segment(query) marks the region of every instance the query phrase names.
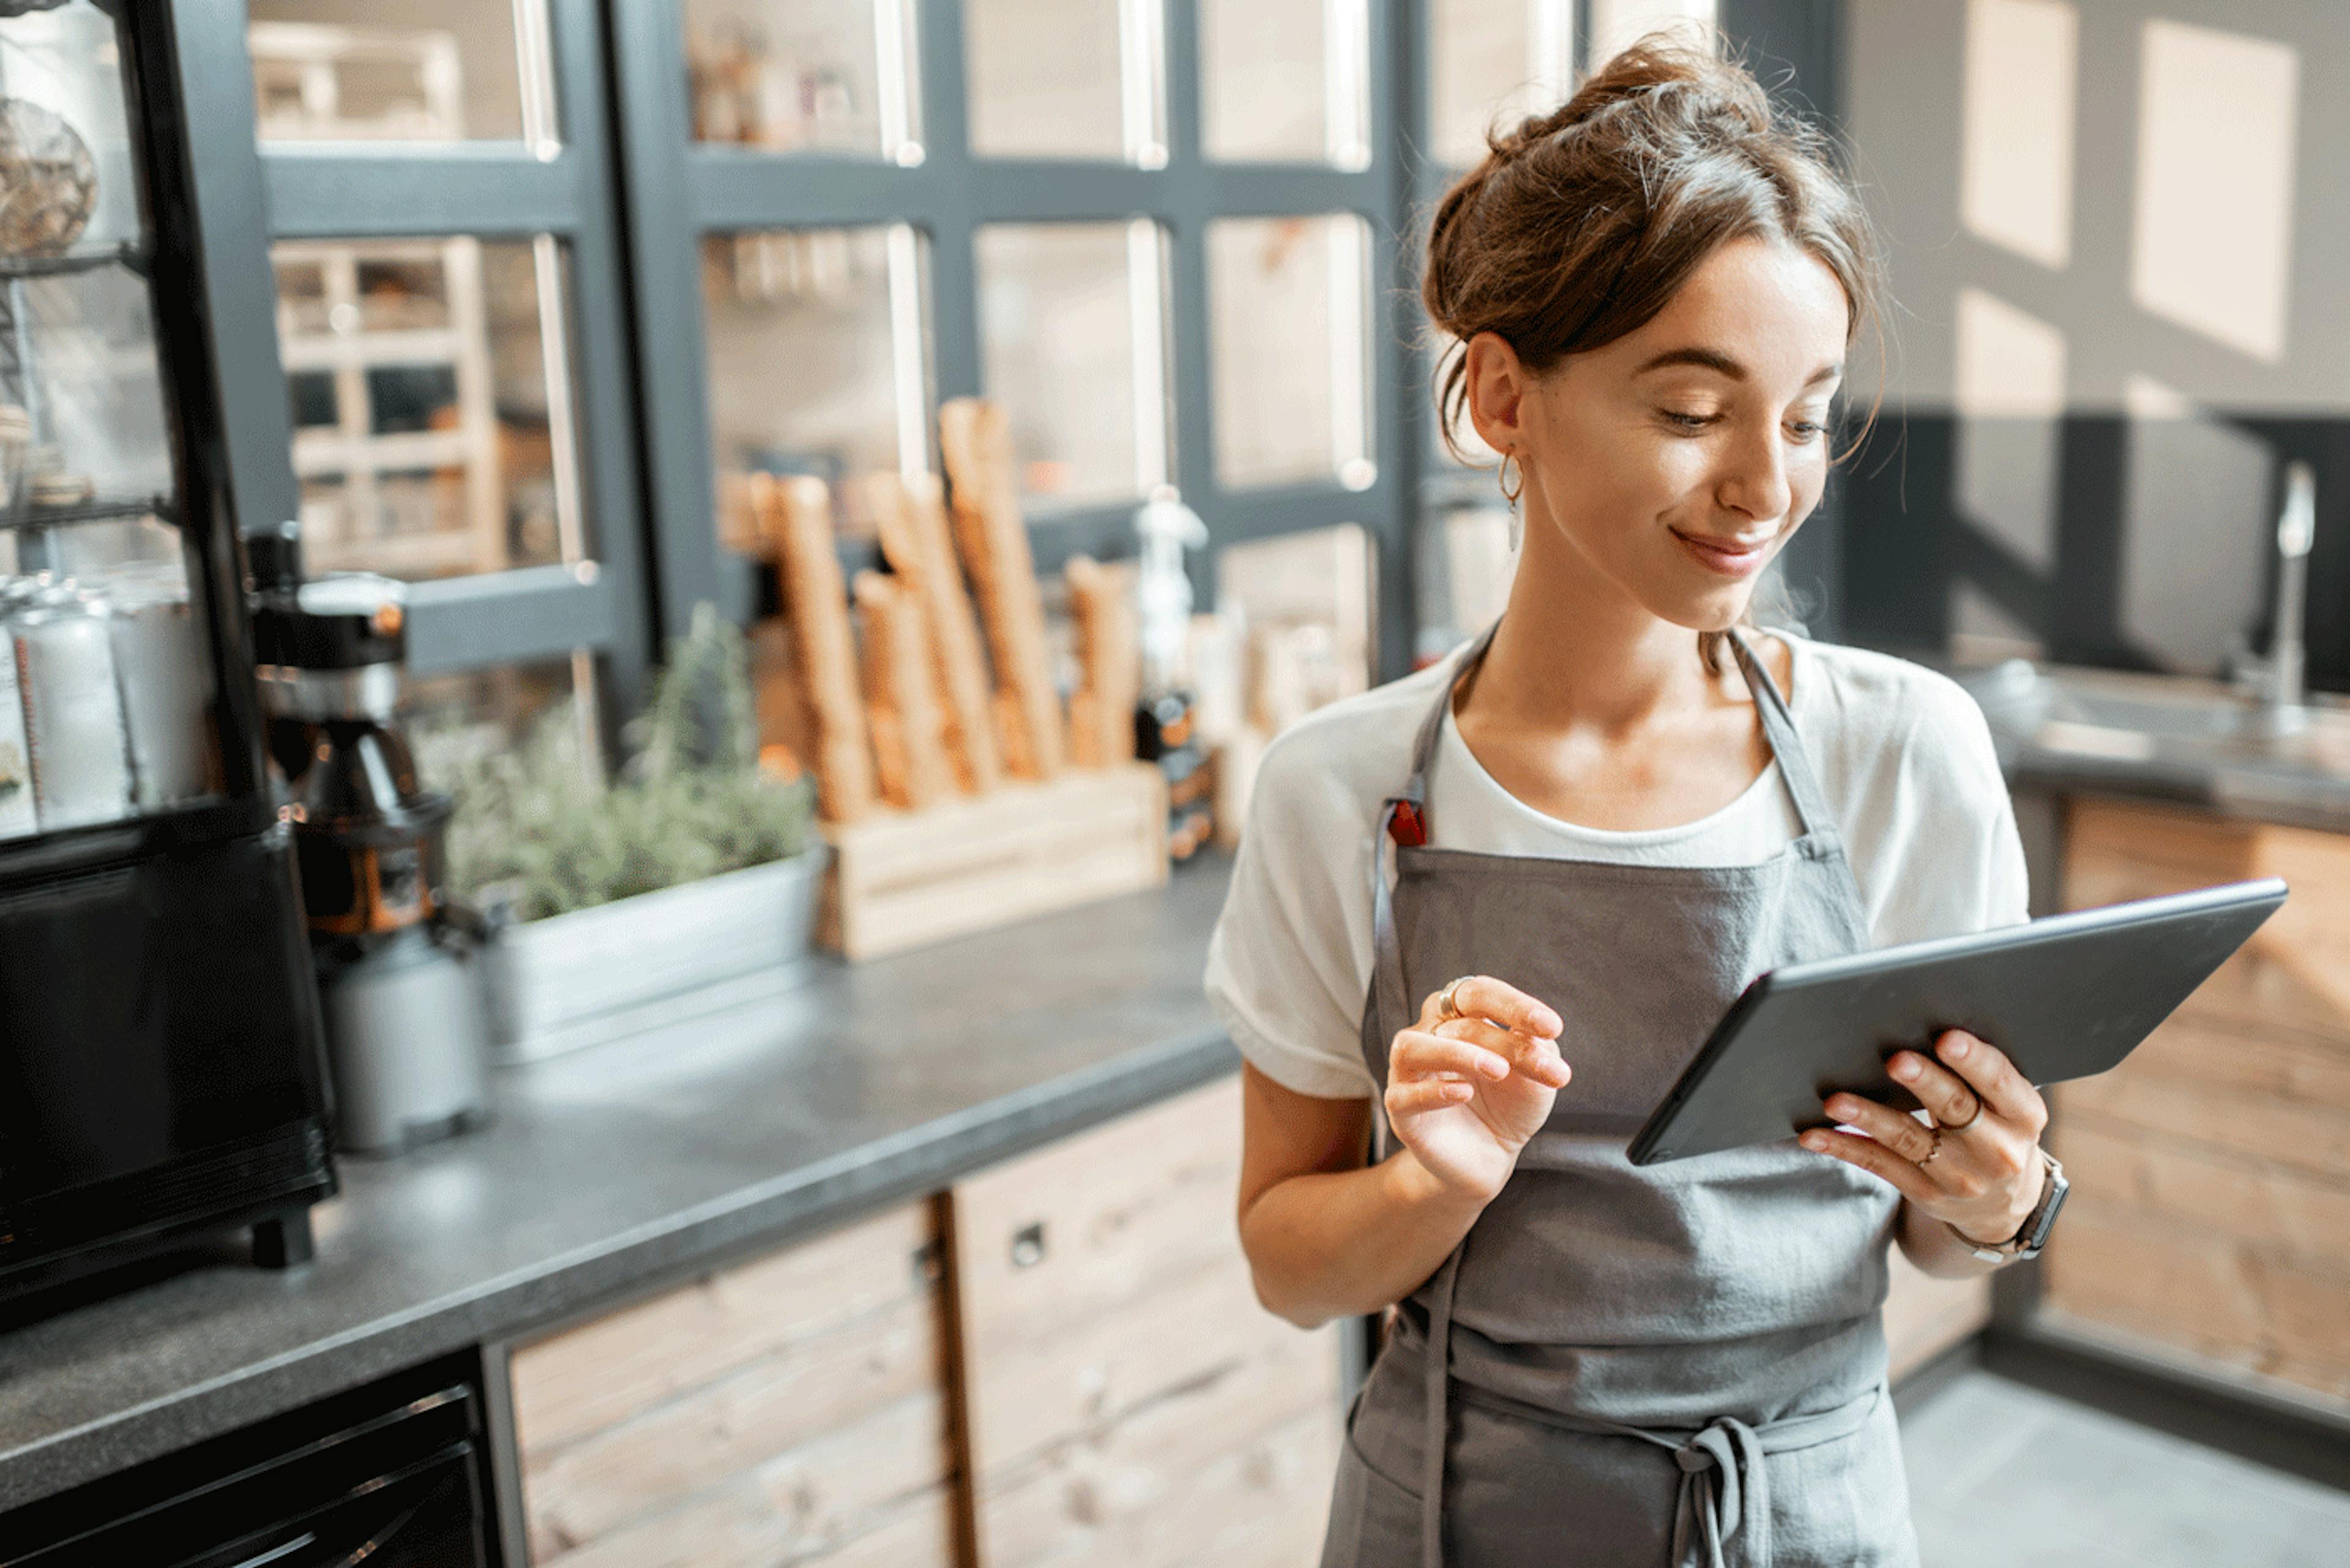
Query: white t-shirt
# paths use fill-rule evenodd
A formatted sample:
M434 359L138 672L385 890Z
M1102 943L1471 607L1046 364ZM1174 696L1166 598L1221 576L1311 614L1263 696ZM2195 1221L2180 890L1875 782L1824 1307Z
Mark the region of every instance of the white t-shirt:
M1371 970L1370 857L1381 804L1407 781L1416 732L1465 649L1458 649L1433 667L1317 711L1283 733L1267 751L1255 782L1232 881L1210 948L1205 983L1211 1010L1250 1063L1285 1087L1321 1098L1370 1097L1377 1087L1359 1053L1359 1023ZM1821 642L1772 628L1793 650L1787 697L1796 732L1847 848L1877 946L2014 924L2028 919L2025 862L1988 724L1970 695L1943 674L1883 653ZM1734 802L1695 822L1658 829L1613 832L1574 825L1538 812L1507 793L1474 759L1447 712L1427 784L1430 843L1461 850L1656 865L1715 866L1756 863L1774 857L1801 829L1774 760Z

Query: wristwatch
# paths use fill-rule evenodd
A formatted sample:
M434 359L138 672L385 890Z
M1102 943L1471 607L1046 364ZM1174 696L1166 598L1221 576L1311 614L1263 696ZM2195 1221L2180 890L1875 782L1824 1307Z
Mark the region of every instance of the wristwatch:
M2043 1193L2015 1235L1996 1244L1981 1243L1957 1231L1955 1226L1949 1227L1980 1261L1999 1262L2035 1257L2041 1251L2070 1185L2058 1160L2044 1148L2040 1149L2047 1173Z

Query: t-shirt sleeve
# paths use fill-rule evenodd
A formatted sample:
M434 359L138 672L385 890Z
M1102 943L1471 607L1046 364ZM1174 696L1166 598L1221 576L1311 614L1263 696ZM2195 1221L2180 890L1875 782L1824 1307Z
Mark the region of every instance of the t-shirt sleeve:
M1867 794L1871 808L1853 834L1856 863L1870 904L1872 938L1878 946L1992 929L2028 920L2028 874L2011 798L1987 722L1972 697L1950 678L1924 671L1908 697L1909 721L1899 742L1880 764L1884 771Z
M1369 950L1369 854L1373 828L1295 733L1271 748L1252 787L1250 805L1227 898L1211 940L1204 983L1211 1011L1248 1062L1267 1076L1297 1093L1329 1099L1372 1097L1378 1087L1359 1053L1359 1029Z

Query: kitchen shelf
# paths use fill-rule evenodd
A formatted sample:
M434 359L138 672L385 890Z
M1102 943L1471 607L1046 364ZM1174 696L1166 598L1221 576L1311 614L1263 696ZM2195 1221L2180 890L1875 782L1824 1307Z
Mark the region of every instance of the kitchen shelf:
M143 245L134 242L123 242L99 248L53 254L29 255L0 255L0 279L26 279L81 273L118 265L142 277L148 274L149 257Z
M115 521L151 514L167 523L177 522L168 496L151 495L143 497L96 497L89 501L64 506L28 505L15 516L0 514L0 531L24 532L108 521Z

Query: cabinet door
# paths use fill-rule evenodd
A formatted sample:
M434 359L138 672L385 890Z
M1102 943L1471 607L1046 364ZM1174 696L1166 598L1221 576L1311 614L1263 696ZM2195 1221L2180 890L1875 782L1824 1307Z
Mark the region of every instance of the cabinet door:
M952 1192L954 1262L981 1568L1025 1568L1052 1563L1288 1565L1313 1561L1321 1541L1342 1426L1336 1327L1305 1333L1258 1304L1236 1231L1241 1093L1234 1076L982 1172Z
M2082 909L2237 878L2280 875L2292 885L2288 902L2116 1070L2055 1087L2050 1144L2074 1184L2044 1257L2045 1307L2067 1322L2125 1334L2338 1397L2350 1397L2350 1336L2344 1333L2344 1301L2350 1298L2350 836L2108 801L2077 799L2068 814L2064 903Z
M515 1351L510 1361L531 1557L538 1568L718 1568L783 1562L906 1568L953 1561L953 1465L945 1389L936 1200L926 1199L600 1317Z

